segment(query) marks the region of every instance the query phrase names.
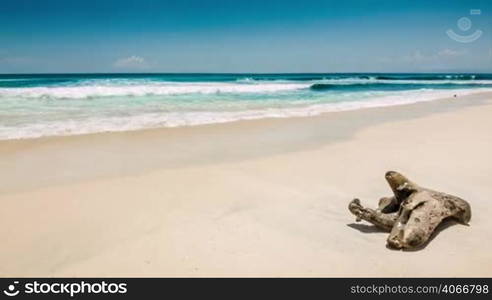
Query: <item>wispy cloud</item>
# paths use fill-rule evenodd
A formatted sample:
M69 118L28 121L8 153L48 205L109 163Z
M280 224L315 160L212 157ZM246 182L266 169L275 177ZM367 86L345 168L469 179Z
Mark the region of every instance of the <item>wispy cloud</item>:
M150 68L146 60L142 57L134 55L132 55L132 56L124 58L118 59L113 65L115 68L124 69L141 70Z
M419 50L415 50L414 52L409 55L404 56L400 59L404 62L417 63L439 62L445 60L461 57L466 54L466 50L460 50L448 49L446 48L433 53L424 53Z
M440 51L437 54L438 57L455 57L464 55L467 52L463 50L460 50L444 49Z
M413 53L407 56L404 56L403 59L404 61L415 62L421 62L429 58L426 55L422 54L422 52L418 50L415 50Z
M0 64L6 66L6 65L11 66L23 66L34 63L36 61L32 58L26 57L13 55L9 55L9 53L5 51L0 50Z
M433 51L424 51L417 49L405 55L380 57L376 60L380 63L386 65L390 65L396 69L417 71L415 72L434 70L448 69L450 65L457 66L466 66L473 57L466 49L458 49L445 48L441 49L437 49ZM491 59L492 57L492 47L491 49Z

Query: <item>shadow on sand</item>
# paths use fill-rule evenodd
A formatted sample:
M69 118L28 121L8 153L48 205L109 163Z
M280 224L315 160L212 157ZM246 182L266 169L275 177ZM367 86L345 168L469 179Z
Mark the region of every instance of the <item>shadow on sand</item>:
M396 249L392 248L387 245L386 246L387 249L398 251L401 250L405 252L411 252L418 251L423 249L442 231L448 228L458 224L463 225L455 220L450 218L443 220L434 231L430 237L427 242L420 246L412 249ZM356 223L351 223L346 225L363 233L388 233L388 232L377 227L376 226ZM467 226L469 225L464 225Z

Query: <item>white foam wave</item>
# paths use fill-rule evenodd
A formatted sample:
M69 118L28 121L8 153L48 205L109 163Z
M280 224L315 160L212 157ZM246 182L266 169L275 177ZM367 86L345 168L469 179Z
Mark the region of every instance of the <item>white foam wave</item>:
M371 84L377 83L390 84L423 84L431 86L436 84L463 85L492 85L492 80L399 80L355 77L353 78L325 79L309 81L281 80L256 80L249 78L242 79L235 82L198 82L194 83L174 82L153 82L145 80L108 79L86 80L78 84L61 85L55 86L10 88L0 88L0 98L7 97L55 99L80 99L106 97L168 95L229 93L233 94L252 93L272 93L293 91L308 88L315 83L321 83L338 85Z
M292 83L286 84L273 83L255 84L221 83L204 83L194 84L174 83L172 84L120 85L115 85L111 86L107 85L69 86L61 87L44 87L22 88L4 88L0 89L0 97L44 98L79 99L99 97L120 96L136 96L159 95L199 94L232 93L271 93L301 89L309 87L309 84Z
M454 85L452 84L461 85L466 85L464 84L473 85L479 85L492 84L492 80L458 80L454 79L432 80L417 80L409 79L411 80L403 79L379 79L372 77L368 78L354 78L332 79L325 79L319 80L315 83L339 84L340 85L367 84L381 83L384 84L404 84L439 85L447 84Z
M231 111L172 112L164 113L147 113L130 116L98 117L81 120L64 120L15 126L0 126L0 139L15 139L34 138L46 136L73 135L106 132L130 131L142 129L165 127L190 126L267 118L281 118L311 116L329 112L355 110L359 109L409 104L413 103L431 101L444 98L451 97L455 94L463 96L481 92L492 92L492 89L468 89L466 90L425 90L401 92L395 95L381 96L357 101L353 101L319 104L302 107L268 108L259 110Z
M265 82L286 83L290 83L294 82L301 83L308 83L312 84L317 83L322 83L338 85L370 84L380 83L383 84L405 84L412 85L410 84L433 85L443 85L447 84L452 85L454 84L459 85L469 84L467 85L477 85L492 84L492 80L482 79L459 79L449 76L442 79L435 79L431 80L427 79L382 79L372 76L363 78L359 77L333 78L325 78L307 81L299 80L280 79L270 80L266 80L247 78L237 80L237 82L252 83L261 84Z

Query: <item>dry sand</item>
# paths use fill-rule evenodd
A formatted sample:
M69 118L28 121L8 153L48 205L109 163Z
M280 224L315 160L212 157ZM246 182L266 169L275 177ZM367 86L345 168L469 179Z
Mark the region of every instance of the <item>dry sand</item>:
M308 118L272 119L193 127L0 142L0 237L0 276L378 276L492 276L492 201L492 94L483 94L410 105L326 114ZM348 202L355 196L360 197L364 205L374 207L380 197L392 194L383 177L386 170L400 171L421 185L460 196L472 204L473 216L470 226L454 225L441 230L423 250L411 252L396 251L385 248L387 234L363 223L356 223L347 209Z

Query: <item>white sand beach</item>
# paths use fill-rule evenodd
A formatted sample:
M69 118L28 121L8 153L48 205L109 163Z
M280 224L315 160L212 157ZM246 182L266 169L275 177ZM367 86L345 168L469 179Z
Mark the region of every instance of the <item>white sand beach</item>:
M415 276L419 277L492 276L492 200L492 94L480 94L416 104L330 113L312 117L255 120L200 126L21 140L0 141L0 237L0 276L318 276ZM396 251L385 248L387 233L381 232L367 223L356 223L346 206L356 196L368 207L376 207L378 198L392 194L383 176L387 170L400 171L420 185L456 195L470 202L473 214L470 226L456 224L440 230L426 247L419 251Z

